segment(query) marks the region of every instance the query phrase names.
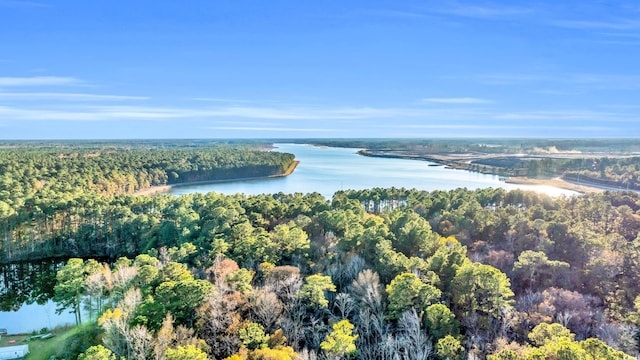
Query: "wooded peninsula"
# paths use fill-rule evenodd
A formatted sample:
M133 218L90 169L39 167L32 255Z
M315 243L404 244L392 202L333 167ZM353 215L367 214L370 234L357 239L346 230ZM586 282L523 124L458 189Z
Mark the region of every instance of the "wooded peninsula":
M398 188L338 191L330 200L317 193L300 194L226 195L214 193L182 195L133 195L152 186L284 174L295 163L294 156L266 150L269 145L180 141L176 142L0 143L0 259L5 263L0 301L4 309L14 309L24 302L55 300L62 311L73 311L81 331L67 338L62 347L47 355L62 359L477 359L631 359L639 355L640 299L640 194L629 191L612 191L557 198L526 191L497 189L425 191ZM534 160L541 174L550 174L557 169L621 180L631 188L637 185L640 162L633 156L612 157L608 155L576 165L573 159ZM37 271L26 271L24 260L52 260ZM55 273L55 282L44 279L45 273ZM10 287L9 279L23 280Z

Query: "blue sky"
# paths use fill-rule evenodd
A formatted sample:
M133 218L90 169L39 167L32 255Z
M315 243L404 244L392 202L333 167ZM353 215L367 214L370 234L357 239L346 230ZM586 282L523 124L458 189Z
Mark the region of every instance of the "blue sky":
M143 1L0 0L0 139L157 138L460 137L640 137L640 1L373 1L242 1Z

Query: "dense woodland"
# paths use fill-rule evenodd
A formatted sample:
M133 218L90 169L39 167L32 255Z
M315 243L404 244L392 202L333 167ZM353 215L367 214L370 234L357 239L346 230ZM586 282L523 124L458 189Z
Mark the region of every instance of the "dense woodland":
M44 182L58 183L46 197L25 172L33 165L13 166L11 176L22 191L3 198L4 208L0 215L3 260L54 257L66 258L64 265L43 265L42 273L58 270L56 283L37 291L29 287L17 295L42 299L52 295L63 311L72 311L85 331L69 339L59 358L102 359L439 359L626 359L638 355L638 329L640 322L640 195L629 192L608 192L556 199L531 192L494 189L423 192L396 188L337 192L331 200L317 194L229 195L213 194L131 196L131 189L112 192L92 191L89 183L63 188L64 181L52 175ZM13 263L4 275L20 278L25 266ZM112 172L96 170L91 184L107 179ZM59 159L94 159L80 156Z
M292 166L294 159L292 154L262 151L259 146L211 144L194 147L170 147L154 145L130 147L120 144L112 145L104 144L81 146L77 144L73 146L6 146L0 149L0 261L4 262L37 257L67 256L69 250L64 248L84 243L81 239L69 238L68 234L75 232L84 239L93 236L82 231L88 231L88 222L97 229L97 223L107 221L110 216L125 216L127 205L121 208L110 206L107 213L101 213L106 202L113 203L115 195L129 194L155 186L180 184L185 182L222 180L280 175ZM85 256L111 256L110 252L77 249L77 254ZM40 244L47 244L36 250Z
M151 144L147 146L127 146L123 144L98 144L90 146L50 146L26 145L0 146L0 215L12 208L17 211L25 205L24 201L32 199L46 201L57 195L74 195L82 193L97 193L103 195L115 195L133 192L153 186L180 184L186 182L220 180L267 176L281 174L293 163L294 156L290 154L263 151L259 145L230 145L213 143L197 146L170 147Z
M626 358L620 351L637 355L637 308L640 281L639 197L633 193L606 193L555 199L529 192L495 189L424 192L399 189L338 192L330 203L318 194L228 196L211 193L181 196L126 197L127 206L139 212L127 221L143 226L126 238L154 241L144 254L106 266L91 260L72 259L58 273L57 298L75 310L87 296L96 313L109 308L100 318L102 344L117 355L133 359L163 356L168 350L201 352L210 358L327 358L400 359L462 358L470 354L497 359L530 358L613 359ZM77 286L77 292L62 286L69 281ZM157 241L161 228L171 234ZM73 283L79 273L84 274L81 282Z

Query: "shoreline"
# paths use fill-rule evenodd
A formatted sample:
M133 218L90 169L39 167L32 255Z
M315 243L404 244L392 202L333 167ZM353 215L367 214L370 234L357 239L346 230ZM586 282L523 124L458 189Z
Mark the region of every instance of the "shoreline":
M477 168L473 168L471 161L478 157L471 153L450 154L444 153L430 153L426 154L404 153L400 151L372 150L366 149L360 149L357 153L362 156L384 158L392 158L408 160L417 160L432 163L427 166L443 166L449 169L460 170L465 170L485 174L501 176L514 176L513 172L503 171L496 171L497 167L486 165L478 166Z
M560 178L544 179L539 179L524 177L510 177L505 180L505 183L525 185L541 185L550 186L563 189L568 190L574 191L583 194L589 193L602 192L606 190L604 189L590 186L575 184L564 180Z
M359 155L371 157L390 158L395 158L409 160L414 160L431 162L430 166L440 165L450 169L458 170L475 171L470 168L470 162L463 162L468 159L466 155L460 155L452 157L450 154L405 154L398 152L388 152L363 149L357 152ZM600 192L610 189L588 184L577 184L563 179L559 177L555 178L540 179L523 176L519 176L507 175L506 172L492 171L493 167L485 166L486 171L476 171L483 174L487 174L505 177L505 183L525 185L538 185L549 186L561 189L570 190L582 194L589 193Z
M235 178L219 180L215 180L197 181L166 185L152 186L148 188L136 191L131 195L136 196L148 196L167 193L175 188L194 185L202 185L240 181L275 178L285 177L291 175L295 170L300 162L299 160L294 160L287 170L286 168L285 173L265 176L241 178Z

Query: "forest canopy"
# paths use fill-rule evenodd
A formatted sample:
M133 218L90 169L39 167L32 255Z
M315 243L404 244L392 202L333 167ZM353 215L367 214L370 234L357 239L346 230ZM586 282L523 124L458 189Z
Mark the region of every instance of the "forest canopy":
M11 299L45 300L53 296L62 311L74 312L78 323L89 323L86 341L75 340L58 357L92 359L98 358L235 359L313 359L317 358L408 359L461 359L470 356L493 359L546 358L625 359L638 355L637 337L640 315L640 195L632 192L609 192L554 198L528 191L495 189L436 191L431 192L396 188L337 192L330 200L318 194L225 195L217 194L134 196L127 189L107 192L94 188L97 179L110 179L118 170L147 157L158 160L158 169L193 171L193 164L181 163L171 150L143 149L115 152L108 162L74 149L78 156L58 157L53 150L37 149L23 159L7 150L3 170L14 178L20 192L5 194L0 214L0 253L4 261L53 257L66 259L59 267L43 265L43 272L57 271L57 281L47 287L4 288L2 305L12 307ZM14 263L5 269L5 278L17 278L28 269ZM270 154L247 148L228 156L238 165L243 153ZM30 158L51 161L44 170L25 160ZM79 158L85 166L66 171L66 166ZM86 179L68 182L63 173ZM47 180L38 188L35 174ZM189 150L180 149L177 154L194 154ZM89 316L82 316L81 307L87 308Z

